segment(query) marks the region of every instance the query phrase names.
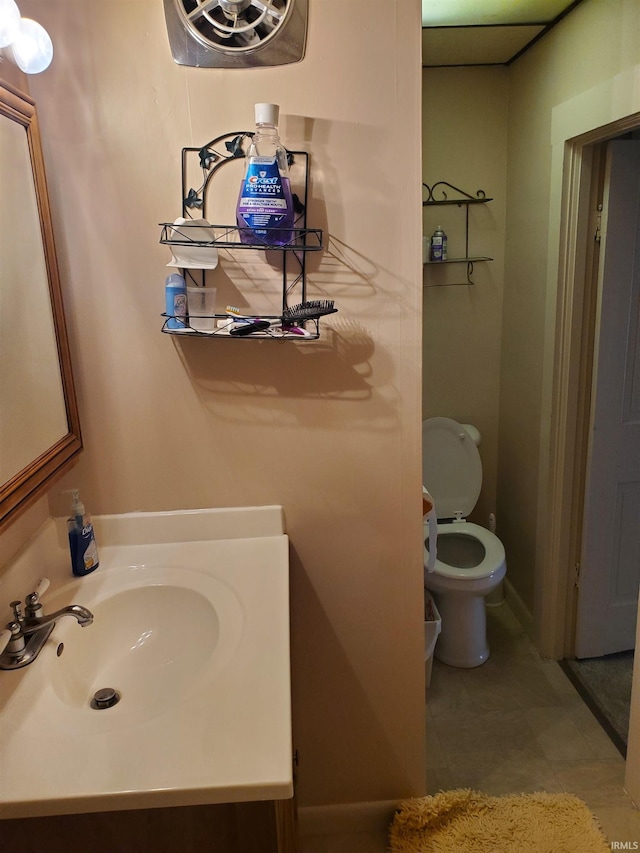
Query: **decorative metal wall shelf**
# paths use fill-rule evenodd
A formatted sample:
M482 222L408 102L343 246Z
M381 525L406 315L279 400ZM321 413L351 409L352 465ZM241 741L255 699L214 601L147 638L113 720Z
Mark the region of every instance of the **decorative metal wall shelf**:
M493 258L486 256L469 256L469 206L477 204L485 204L494 200L487 197L483 190L478 190L474 196L456 187L445 181L439 181L431 186L423 182L423 187L427 192L427 198L423 200L423 207L450 205L465 206L465 253L464 257L450 258L439 261L425 261L425 265L438 266L445 264L466 264L466 281L458 284L473 285L472 277L474 269L474 263L492 261ZM450 197L451 192L456 195Z
M292 192L295 213L294 228L270 229L272 235L282 230L282 242L275 243L257 240L252 230L229 225L204 224L189 220L207 219L207 197L211 182L220 169L229 163L246 157L246 150L254 134L248 131L237 131L218 136L200 148L186 147L182 149L181 169L182 175L182 223L160 223L161 230L160 243L169 246L177 258L182 258L191 249L196 249L197 259L193 262L186 262L183 268L192 280L204 286L206 269L214 267L216 263L206 263L207 248L217 258L218 249L241 250L250 249L282 253L282 315L289 308L290 298L297 303L306 303L306 254L323 249L323 233L321 229L307 228L306 221L310 169L308 152L286 151L290 168L295 163L301 167L301 196ZM305 334L283 331L274 327L247 335L242 339L316 340L319 336L319 319L313 318L299 322ZM170 315L164 314L163 333L193 337L213 337L237 340L228 333L233 321L225 314L215 315L220 327L211 332L201 332L190 328L180 329L166 328ZM201 175L199 187L193 188L190 177L199 171ZM276 321L283 317L261 315L261 319Z
M251 229L224 225L205 225L187 222L180 225L173 223L161 223L162 229L160 243L172 246L181 246L206 248L253 249L300 252L305 251L317 251L322 249L322 231L318 229L299 228L271 229L273 231L284 230L292 236L286 242L275 245L252 239L254 235Z
M237 337L231 336L230 331L235 325L233 318L227 315L215 315L214 319L221 324L211 331L199 331L188 326L183 329L167 329L167 324L170 319L184 320L167 314L161 314L166 319L161 330L164 334L179 335L185 337L194 337L224 339L237 341L260 340L283 340L303 342L318 340L320 336L319 319L307 320L304 333L288 331L279 327L283 317L271 315L261 315L261 319L272 321L276 325L261 331L253 332L249 335Z

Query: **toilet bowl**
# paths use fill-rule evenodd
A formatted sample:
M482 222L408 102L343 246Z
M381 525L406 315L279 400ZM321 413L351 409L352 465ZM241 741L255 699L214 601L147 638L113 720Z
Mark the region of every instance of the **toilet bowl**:
M465 520L478 500L482 482L482 468L476 443L480 438L477 430L469 425L462 425L452 419L439 417L423 421L423 483L433 497L438 518L437 557L433 572L427 571L428 550L427 525L425 520L424 539L425 587L432 593L442 620L442 628L434 654L437 659L451 666L469 668L481 665L489 658L486 628L485 596L497 587L506 574L504 547L497 536L487 529Z

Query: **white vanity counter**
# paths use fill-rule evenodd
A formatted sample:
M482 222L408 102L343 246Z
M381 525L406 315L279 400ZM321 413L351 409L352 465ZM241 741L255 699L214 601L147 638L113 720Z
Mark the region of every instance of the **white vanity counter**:
M48 522L0 579L0 612L3 624L10 619L9 601L31 593L39 576L48 575L52 584L42 601L45 614L71 604L82 604L94 613L94 624L82 628L69 615L59 619L36 661L16 671L0 671L0 818L290 798L293 794L290 689L288 546L281 506L105 516L94 519L101 566L85 578L72 578L65 523ZM95 690L112 686L121 697L115 706L99 710L90 707Z

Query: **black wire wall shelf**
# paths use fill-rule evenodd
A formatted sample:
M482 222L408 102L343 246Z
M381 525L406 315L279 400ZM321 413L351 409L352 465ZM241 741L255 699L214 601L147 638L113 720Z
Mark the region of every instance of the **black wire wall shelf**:
M472 278L475 263L492 261L493 258L486 256L469 256L469 207L473 205L491 203L492 198L487 197L483 190L478 190L474 196L462 190L445 181L439 181L430 186L423 182L423 187L427 192L427 198L422 200L423 207L431 207L447 205L456 205L460 207L465 207L465 256L433 261L427 258L424 262L425 266L429 265L434 267L446 264L466 264L466 281L454 283L457 284L474 285ZM452 286L453 282L446 282L446 286Z
M312 317L286 323L282 320L292 302L305 304L307 299L306 255L323 249L323 230L307 227L306 220L310 173L309 154L303 151L287 151L288 166L297 168L299 193L292 193L295 217L293 227L269 229L268 238L260 241L251 229L230 225L209 224L207 220L207 200L211 181L221 168L231 162L246 158L246 151L254 134L248 131L237 131L218 136L200 148L186 147L182 149L182 218L173 222L161 223L160 243L171 248L175 263L196 285L204 286L206 270L218 265L218 250L257 250L281 253L282 277L282 315L261 315L255 319L269 320L273 324L266 329L239 336L229 334L235 322L228 314L221 314L207 319L213 320L214 330L205 332L188 327L175 329L168 327L170 320L184 321L184 318L164 314L163 333L180 336L236 339L311 341L320 338L319 318ZM191 178L199 173L195 188Z
M164 313L161 315L165 320L161 330L165 334L189 337L211 338L233 340L267 340L296 341L302 343L318 340L320 336L319 319L315 318L305 321L306 326L299 325L287 326L285 322L281 316L263 315L259 318L274 323L269 328L253 332L247 335L239 336L232 335L231 330L238 325L232 316L224 314L200 317L199 320L212 320L215 327L210 331L200 331L187 325L183 328L179 329L168 328L169 321L174 320L188 324L188 318L180 317Z
M311 251L320 251L323 247L322 242L323 232L319 229L300 228L270 229L271 233L282 242L269 243L257 240L251 229L228 225L200 224L191 222L181 224L169 223L160 223L162 230L159 243L172 246L206 248L249 249L302 252Z

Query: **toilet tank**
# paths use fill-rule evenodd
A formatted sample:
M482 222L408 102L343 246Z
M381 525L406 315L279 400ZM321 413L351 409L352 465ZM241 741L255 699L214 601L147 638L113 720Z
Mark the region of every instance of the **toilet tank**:
M479 431L476 427L471 424L465 423L460 424L469 434L473 440L476 446L480 446L481 439L481 435Z

